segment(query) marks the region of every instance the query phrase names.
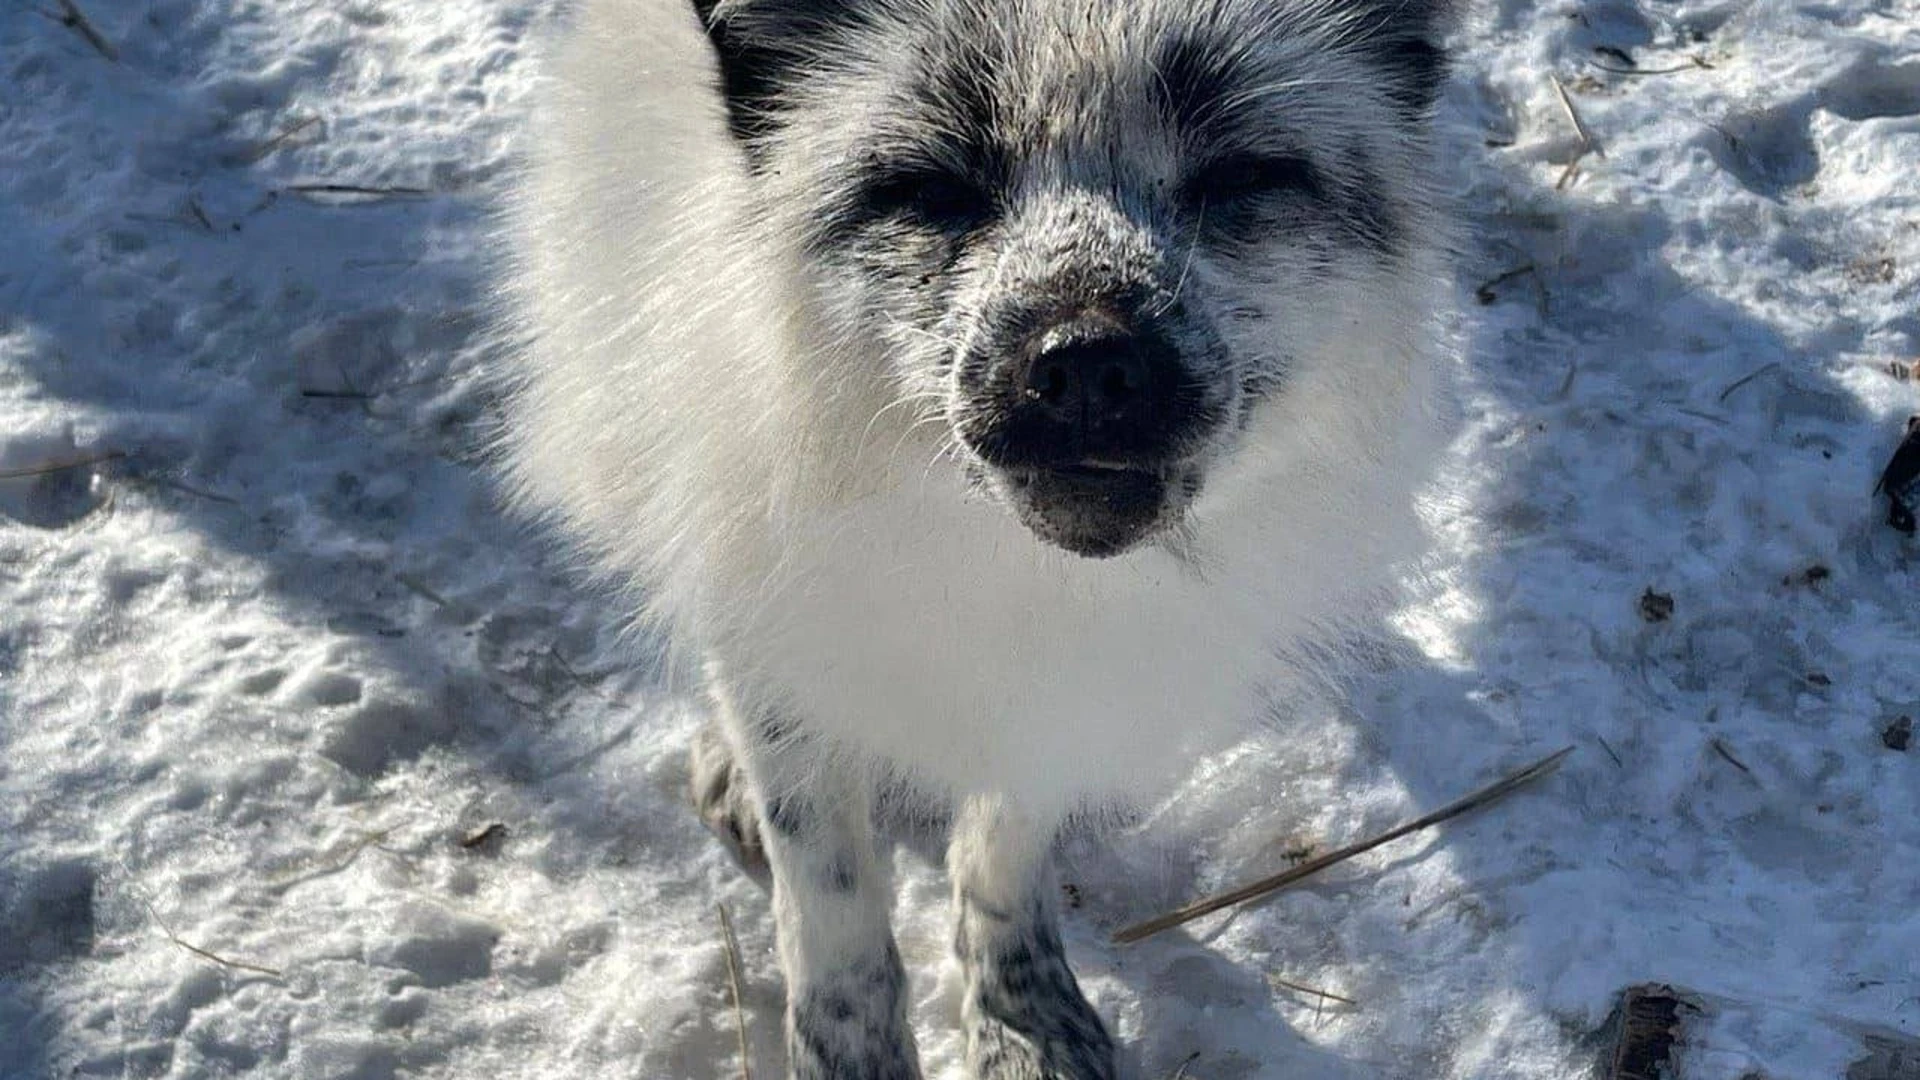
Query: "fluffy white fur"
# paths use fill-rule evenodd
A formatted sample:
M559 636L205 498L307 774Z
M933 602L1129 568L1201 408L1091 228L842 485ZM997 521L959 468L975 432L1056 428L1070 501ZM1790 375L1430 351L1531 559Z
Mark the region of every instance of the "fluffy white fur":
M947 430L904 402L881 336L853 333L814 289L798 242L744 220L757 197L715 91L711 51L687 5L676 0L588 0L559 55L513 225L521 361L508 429L514 490L524 504L550 514L683 645L698 650L733 693L798 716L851 756L947 794L995 793L1045 821L1089 804L1133 799L1160 789L1258 715L1264 694L1289 679L1280 657L1361 610L1417 533L1408 500L1433 447L1429 399L1440 271L1438 218L1416 201L1409 230L1416 238L1401 266L1348 275L1273 317L1292 363L1289 387L1258 411L1244 440L1220 460L1177 537L1109 560L1085 560L1045 545L963 478ZM1318 95L1312 124L1363 124L1361 138L1389 139L1376 114ZM1155 18L1179 18L1184 5L1161 0L1136 6ZM1365 73L1325 60L1327 79L1358 85ZM1323 4L1256 5L1307 12L1341 33ZM1202 253L1189 272L1221 277Z

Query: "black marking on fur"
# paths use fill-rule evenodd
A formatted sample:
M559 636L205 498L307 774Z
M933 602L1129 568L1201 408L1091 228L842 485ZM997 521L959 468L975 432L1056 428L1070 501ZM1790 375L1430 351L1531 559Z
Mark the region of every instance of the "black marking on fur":
M750 163L760 165L757 144L781 125L785 90L803 75L805 57L819 49L821 41L839 36L867 19L858 0L690 0L714 47L730 132L746 148Z
M966 992L963 1009L969 1067L980 1080L1110 1080L1115 1074L1113 1041L1099 1017L1084 997L1068 965L1058 931L1050 878L1043 874L1017 913L985 910L971 895L963 891L955 947L965 972Z
M1232 73L1223 62L1223 53L1210 43L1188 34L1163 41L1153 63L1158 77L1151 85L1156 105L1172 124L1182 131L1196 132L1206 125L1234 85Z
M954 170L945 166L912 163L872 166L847 209L847 226L897 218L948 236L963 237L983 226L998 210L994 194L969 170Z
M826 863L821 873L822 885L830 891L841 893L852 893L858 885L858 868L857 861L850 852L838 851Z
M810 827L819 820L809 800L801 796L790 794L784 794L769 798L764 806L762 817L768 827L786 837L800 837L809 831Z
M1000 200L1011 167L1004 160L967 146L925 146L898 149L888 157L869 156L849 171L850 181L824 206L807 236L807 250L819 257L836 257L867 242L884 246L894 255L917 250L927 271L927 283L946 278L974 240L1005 212Z
M1335 204L1337 219L1347 232L1377 255L1391 257L1400 253L1404 245L1404 233L1397 214L1382 185L1373 175L1372 163L1363 151L1355 151L1350 166L1353 176L1344 186Z
M995 88L1007 59L987 47L997 36L977 24L983 13L962 7L956 20L935 30L937 37L918 49L918 80L909 80L893 102L901 116L915 116L925 130L940 133L947 162L958 167L990 189L1004 184L1011 174L1012 155L993 123L1000 111Z
M1438 46L1416 38L1405 38L1388 44L1381 55L1394 79L1392 85L1400 89L1395 95L1396 101L1413 114L1424 115L1432 109L1449 72L1447 57Z
M1264 401L1279 391L1284 384L1286 371L1289 366L1283 361L1278 365L1246 374L1241 381L1242 391L1248 401L1255 403ZM1246 423L1250 422L1251 410L1245 410L1241 417L1243 431Z
M1365 53L1387 78L1384 84L1391 100L1412 120L1423 120L1429 116L1449 74L1448 57L1435 41L1454 0L1374 0L1379 11L1371 17L1376 22L1361 42Z
M770 748L777 748L799 741L803 738L799 725L778 711L767 710L756 714L749 726L748 734L761 745Z
M889 107L875 112L876 128L864 157L846 170L850 181L829 200L809 240L814 252L829 252L869 229L886 229L895 243L914 244L915 238L897 234L913 229L943 240L934 258L948 272L974 236L1003 214L1002 198L1013 173L1013 157L992 124L999 109L994 99L994 80L1003 60L980 46L990 36L967 23L973 14L962 12L960 23L928 27L934 39L901 43L915 59L914 71L893 90Z
M887 926L875 856L865 777L857 770L806 770L809 736L789 729L771 710L749 725L749 745L741 748L757 785L767 789L761 811L774 887L776 927L784 951L807 958L788 968L787 1046L791 1080L919 1080L915 1047L906 1019L905 973ZM769 740L767 726L781 727Z
M1302 154L1233 153L1201 165L1181 186L1180 199L1185 211L1203 231L1211 247L1228 253L1255 248L1279 238L1291 238L1310 229L1313 222L1326 216L1330 205L1338 216L1340 202L1325 172Z
M1162 40L1152 61L1155 78L1148 86L1157 111L1195 148L1204 148L1240 129L1261 127L1263 122L1251 114L1261 109L1259 96L1242 93L1246 88L1267 81L1247 52L1245 41L1237 41L1202 17L1183 33Z
M1364 151L1352 151L1333 173L1300 156L1238 155L1204 167L1183 185L1182 201L1199 220L1212 246L1228 256L1256 249L1276 240L1294 245L1297 252L1313 256L1317 272L1330 272L1334 253L1324 227L1328 225L1376 255L1387 259L1401 254L1405 238L1398 214Z
M890 941L880 954L851 963L804 989L789 1004L788 1049L793 1080L916 1080L920 1077L912 1039L905 1022L906 976L897 948Z
M1224 211L1251 201L1285 195L1316 200L1326 198L1327 186L1320 170L1302 155L1251 154L1237 153L1206 163L1184 186L1183 195L1189 203L1206 206L1211 211Z

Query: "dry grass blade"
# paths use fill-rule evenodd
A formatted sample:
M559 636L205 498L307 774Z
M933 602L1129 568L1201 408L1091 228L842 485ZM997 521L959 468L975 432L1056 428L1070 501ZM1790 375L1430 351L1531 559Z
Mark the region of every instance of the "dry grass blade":
M365 834L343 847L317 857L329 860L329 865L308 869L301 869L286 873L269 880L268 887L278 893L294 886L342 872L352 866L368 848L380 848L381 843L392 833L392 829L382 829L377 831Z
M1291 981L1275 975L1268 975L1268 981L1275 986L1326 1001L1331 1001L1357 1008L1359 1004L1356 1000L1319 988Z
M380 186L325 182L288 184L282 189L310 199L327 197L354 198L373 200L388 198L418 198L430 196L434 192L425 188L405 186Z
M1564 191L1578 174L1580 165L1586 155L1588 148L1583 145L1572 160L1568 163L1555 183L1555 191Z
M1723 389L1716 400L1723 403L1736 391L1764 374L1776 369L1780 366L1778 362L1769 362L1736 380Z
M1576 110L1570 95L1561 81L1555 76L1549 75L1550 82L1566 115L1584 145L1583 150L1602 158L1606 156L1604 151Z
M1172 912L1119 930L1112 939L1115 944L1129 944L1214 912L1267 895L1394 840L1483 807L1554 771L1575 748L1567 747L1534 764L1431 813L1377 835L1300 864L1284 872L1194 902Z
M1556 182L1555 191L1564 190L1573 180L1586 156L1590 153L1604 159L1606 155L1577 111L1569 94L1564 85L1556 76L1549 75L1549 80L1565 113L1580 139L1580 145Z
M195 955L222 966L283 980L285 975L279 970L223 957L212 952L194 945L168 932L168 938L174 944Z
M197 195L189 195L187 202L187 210L194 222L201 227L203 231L211 233L217 230Z
M225 505L234 506L239 505L239 500L233 497L202 489L168 477L155 475L140 478L140 481L174 490L190 496Z
M1736 756L1722 739L1714 736L1710 741L1710 746L1718 755L1743 773L1749 776L1753 776L1753 770Z
M403 572L396 572L395 577L398 582L413 592L437 606L443 608L448 607L450 603L447 598L413 575Z
M227 968L255 973L278 980L284 980L284 973L279 970L259 965L227 958L184 940L175 933L150 900L142 896L139 898L163 933L171 943L196 956Z
M738 946L728 911L723 904L716 904L725 947L731 997L735 1018L740 1060L740 1075L743 1080L751 1080L751 1076L746 1023L742 1001L740 970Z
M277 134L256 147L243 158L248 165L260 162L320 122L321 116L313 115L289 124Z
M1521 266L1501 273L1475 288L1476 301L1482 305L1491 305L1498 300L1498 290L1502 285L1519 278L1537 273L1535 264L1530 262Z
M122 459L128 455L122 451L111 451L68 459L64 459L32 466L0 470L0 480L20 479L57 473Z
M1625 76L1659 76L1703 70L1714 70L1714 65L1700 56L1690 56L1687 64L1652 69L1619 67L1600 63L1596 61L1587 61L1590 65L1602 71Z
M108 60L116 63L121 59L117 50L98 30L73 0L59 0L60 12L55 18L63 25L77 33L92 47Z

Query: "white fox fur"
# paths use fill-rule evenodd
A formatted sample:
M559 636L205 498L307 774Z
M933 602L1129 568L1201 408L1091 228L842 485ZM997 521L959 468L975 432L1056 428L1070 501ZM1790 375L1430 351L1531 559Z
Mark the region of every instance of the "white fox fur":
M552 66L511 228L516 361L506 432L513 490L521 504L552 517L600 570L706 668L735 741L760 716L777 716L805 737L769 736L751 776L764 809L788 795L849 790L839 776L890 781L962 805L967 845L958 863L981 896L1032 885L1038 841L1067 815L1150 798L1246 728L1293 679L1287 658L1332 641L1367 610L1420 535L1409 500L1435 449L1436 312L1445 293L1443 220L1427 188L1424 121L1388 99L1379 67L1356 45L1416 8L1430 31L1437 2L1311 0L841 0L812 9L796 0L724 0L703 15L745 31L816 33L830 10L860 9L830 49L777 39L803 70L780 83L783 123L760 135L757 167L730 126L710 38L685 0L585 0ZM896 109L909 62L966 37L924 38L925 24L972 18L1005 61L992 120L1036 147L1021 192L1071 191L1090 164L1073 156L1075 126L1115 125L1141 162L1113 172L1118 189L1180 162L1183 143L1147 115L1154 41L1198 27L1261 45L1253 60L1285 74L1242 93L1274 98L1274 129L1320 156L1327 191L1355 189L1392 212L1376 243L1229 237L1231 251L1202 242L1200 223L1155 250L1175 300L1214 305L1234 387L1263 371L1280 385L1208 447L1205 483L1172 527L1112 558L1087 559L1045 542L1009 511L954 427L967 404L934 356L972 340L952 323L910 326L878 301L908 272L857 271L819 246L814 201L865 153L867 127ZM837 953L885 951L884 902L871 890L857 825L840 824L831 842L785 838L773 855L793 1011ZM991 1076L1103 1076L1094 1066L1005 1066L1017 1039L992 1026L989 987L980 995L976 1068ZM911 1075L911 1041L884 1015L847 1039L906 1043L898 1061L869 1053L865 1075ZM949 302L956 310L1005 275L1044 272L1046 257L1008 248L1024 265L976 270ZM791 1012L797 1073L832 1076L834 1058ZM960 947L993 981L992 916L965 916ZM1091 211L1077 202L1026 214L1067 239ZM881 913L819 929L837 894ZM1086 102L1019 123L1020 101L1075 101ZM1009 822L1027 831L997 863L989 836ZM1089 1025L1074 1014L1055 1025L1066 1043ZM1096 1031L1083 1058L1105 1060Z
M1407 498L1432 453L1431 360L1441 279L1438 218L1416 223L1425 238L1396 272L1340 283L1320 308L1287 313L1295 380L1211 478L1182 541L1094 562L1048 547L970 487L942 452L950 435L904 406L873 341L846 340L809 290L804 257L778 236L742 223L755 198L716 94L709 48L686 7L647 0L594 0L558 57L515 227L525 366L508 428L515 491L525 504L556 515L600 567L632 587L647 617L718 662L734 685L773 695L856 750L946 792L1001 791L1043 816L1111 799L1133 801L1168 784L1258 715L1261 689L1286 676L1275 658L1369 602L1418 532Z

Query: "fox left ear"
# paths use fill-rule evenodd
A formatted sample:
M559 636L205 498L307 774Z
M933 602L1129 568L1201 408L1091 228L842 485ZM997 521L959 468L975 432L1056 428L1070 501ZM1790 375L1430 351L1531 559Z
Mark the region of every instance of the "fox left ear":
M845 32L864 21L864 0L691 0L691 5L714 49L731 134L752 153L756 140L778 127L781 89L794 80L821 39Z
M1363 9L1366 22L1365 40L1368 49L1387 77L1392 98L1414 116L1425 117L1430 113L1449 74L1449 57L1440 42L1456 24L1463 0L1370 0Z

